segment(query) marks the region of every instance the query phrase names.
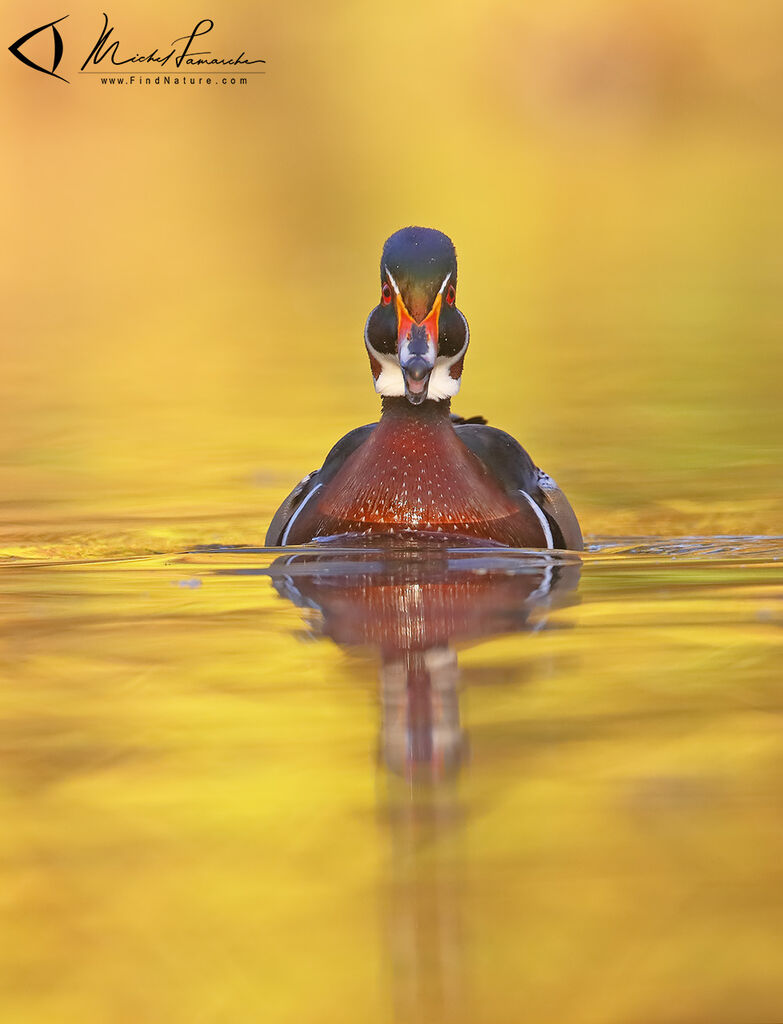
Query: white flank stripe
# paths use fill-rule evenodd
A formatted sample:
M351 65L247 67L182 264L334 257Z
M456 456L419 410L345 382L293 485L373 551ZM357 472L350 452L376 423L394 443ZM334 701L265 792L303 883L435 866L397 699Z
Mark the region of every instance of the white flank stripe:
M521 489L519 492L528 502L538 518L543 530L547 544L547 548L554 548L552 532L547 519L545 515L535 502L531 496Z
M285 545L289 534L295 521L316 492L324 485L318 483L304 500L291 518L281 538L281 546Z

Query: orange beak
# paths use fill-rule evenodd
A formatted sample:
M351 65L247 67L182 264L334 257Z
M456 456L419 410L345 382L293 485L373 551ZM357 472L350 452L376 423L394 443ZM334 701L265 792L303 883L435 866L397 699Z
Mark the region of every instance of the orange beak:
M401 296L397 293L396 302L398 328L397 349L400 365L404 376L406 397L413 404L419 404L426 399L430 375L434 367L438 352L439 318L442 298L439 292L429 312L423 320L418 323L409 313Z

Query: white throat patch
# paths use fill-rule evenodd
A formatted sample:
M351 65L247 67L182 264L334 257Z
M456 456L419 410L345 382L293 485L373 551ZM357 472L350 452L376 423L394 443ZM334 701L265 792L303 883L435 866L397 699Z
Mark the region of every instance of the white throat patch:
M469 330L467 322L461 311L457 310L465 325L466 339L462 349L455 355L450 357L440 356L436 359L429 381L427 396L427 400L441 400L455 396L460 391L461 377L452 377L450 371L457 362L464 357L469 341ZM381 372L374 380L375 392L385 397L400 397L405 395L405 383L399 360L396 354L380 353L371 345L368 335L368 327L371 313L366 322L364 334L365 344L368 352L381 368Z

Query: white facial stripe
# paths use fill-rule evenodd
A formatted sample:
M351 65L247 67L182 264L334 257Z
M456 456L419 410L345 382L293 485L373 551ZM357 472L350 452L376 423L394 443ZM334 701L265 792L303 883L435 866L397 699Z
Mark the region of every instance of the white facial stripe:
M428 399L439 400L453 397L459 392L461 383L460 378L453 378L446 367L437 363L430 376L427 395Z
M381 366L381 372L374 381L375 392L386 397L400 397L405 395L405 387L403 374L398 360L394 357L372 351L373 356Z
M384 266L384 270L389 282L397 295L400 295L400 290L392 274L388 267ZM449 272L444 279L437 293L442 295L453 273Z
M381 373L373 380L376 393L386 397L399 397L404 396L405 392L403 373L396 355L378 352L370 343L368 335L369 316L365 326L364 338L366 347L370 355L381 367Z
M438 358L430 378L428 390L428 397L439 400L455 396L460 391L461 377L453 378L450 372L452 367L465 355L469 341L469 330L467 322L461 311L456 309L461 317L465 326L466 337L464 345L455 356Z
M388 278L391 285L397 295L399 295L400 291L398 287L394 278L388 268L389 267L384 267L385 272Z

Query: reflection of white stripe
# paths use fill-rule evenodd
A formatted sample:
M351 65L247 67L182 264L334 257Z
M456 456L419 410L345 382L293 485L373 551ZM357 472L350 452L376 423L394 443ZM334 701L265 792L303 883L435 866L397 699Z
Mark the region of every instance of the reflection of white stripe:
M547 544L547 548L554 548L553 536L547 518L543 512L535 502L531 496L521 489L519 492L528 502L538 518L543 530Z
M322 484L317 484L310 493L303 501L290 520L281 538L281 546L285 545L289 534L295 521L316 492L324 485Z
M547 559L547 564L541 584L532 592L528 599L531 603L544 598L549 595L551 589L553 574L553 562L554 556L543 556Z

